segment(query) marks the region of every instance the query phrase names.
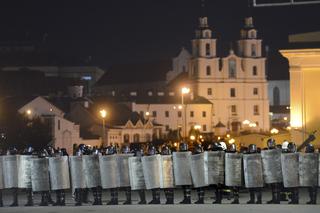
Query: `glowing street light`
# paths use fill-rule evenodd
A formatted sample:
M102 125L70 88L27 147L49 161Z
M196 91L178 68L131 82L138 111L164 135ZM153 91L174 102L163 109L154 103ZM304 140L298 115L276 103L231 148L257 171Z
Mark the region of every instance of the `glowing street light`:
M31 109L29 109L26 111L27 115L31 115L32 113Z
M184 95L189 93L190 92L190 88L184 87L182 87L181 90L181 106L184 106ZM183 117L184 121L184 137L187 137L187 124L186 111L186 107L184 107L184 117L183 115L184 119Z
M275 128L274 128L270 130L270 133L273 134L278 134L279 132L279 130Z
M249 125L250 123L250 121L248 120L244 120L242 123L245 125Z
M190 92L190 88L184 87L181 89L181 93L184 94L188 94Z
M233 138L232 137L229 141L229 144L231 144L235 143L235 139Z
M193 135L191 135L190 137L190 141L191 139L192 141L196 139L197 138Z
M99 112L102 119L102 145L104 145L105 139L105 119L107 115L107 111L104 109L100 110Z
M200 130L201 129L201 125L195 125L194 128L196 130Z

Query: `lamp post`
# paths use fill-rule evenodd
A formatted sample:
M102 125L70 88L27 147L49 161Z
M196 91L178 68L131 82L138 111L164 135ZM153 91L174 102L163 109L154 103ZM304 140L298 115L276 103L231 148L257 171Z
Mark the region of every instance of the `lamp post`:
M187 125L186 110L186 106L184 104L184 95L189 93L190 92L190 88L184 87L182 87L181 92L181 105L183 106L184 110L184 116L182 116L183 118L184 124L184 128L183 128L184 130L183 137L185 137L186 139L187 135Z
M103 110L100 110L100 115L102 119L102 145L104 145L105 141L105 119L107 115L107 111L105 109L101 109Z

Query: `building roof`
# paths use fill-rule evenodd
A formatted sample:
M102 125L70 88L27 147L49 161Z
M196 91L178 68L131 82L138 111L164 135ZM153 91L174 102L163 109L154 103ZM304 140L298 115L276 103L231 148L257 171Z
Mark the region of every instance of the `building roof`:
M153 96L141 97L137 97L131 101L139 104L181 104L181 96L171 96L165 95L167 96ZM186 96L184 100L184 103L187 104L212 104L209 100L201 96L197 96L192 99L191 98Z
M111 66L107 71L96 84L98 86L109 84L133 83L149 81L165 81L166 73L170 70L171 66L171 60L160 60L162 61L149 62L129 64L120 64Z
M215 128L225 128L226 127L220 120L217 124L216 126L215 124Z

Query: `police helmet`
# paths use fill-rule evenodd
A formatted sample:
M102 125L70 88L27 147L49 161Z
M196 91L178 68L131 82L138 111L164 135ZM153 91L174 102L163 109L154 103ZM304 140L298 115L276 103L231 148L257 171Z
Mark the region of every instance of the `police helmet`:
M202 145L200 144L196 144L194 148L194 153L197 154L204 152L203 151Z
M157 153L155 146L152 144L151 143L148 147L148 155L156 155Z
M315 149L313 145L310 143L308 144L307 145L305 151L307 153L314 153Z
M161 154L164 155L170 155L171 154L171 150L170 150L169 146L165 145L163 147L162 145Z
M272 138L271 138L267 140L267 145L268 149L275 149L276 147L276 143L274 139Z
M230 144L229 149L230 152L236 152L237 150L236 144L235 143L231 143L233 144Z
M295 143L291 142L289 142L287 146L287 151L291 153L295 153L297 150Z
M249 153L257 153L257 148L256 144L250 144L249 147Z
M188 144L185 142L181 142L179 145L179 151L182 152L188 151Z

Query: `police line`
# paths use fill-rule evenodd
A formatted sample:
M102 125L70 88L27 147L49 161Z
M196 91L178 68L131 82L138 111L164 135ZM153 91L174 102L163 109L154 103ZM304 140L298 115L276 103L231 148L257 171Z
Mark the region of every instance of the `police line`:
M38 158L34 156L22 155L12 155L0 156L0 189L9 188L31 188L33 192L40 192L54 190L101 187L107 189L126 187L131 187L131 190L162 188L162 189L171 188L187 185L191 185L195 188L219 184L223 184L227 186L236 186L250 188L262 187L266 184L281 183L287 188L294 187L310 187L319 186L319 153L281 153L281 150L276 149L272 150L263 150L257 154L227 153L220 151L207 151L203 153L194 155L189 152L175 152L171 155L159 155L135 157L131 154L101 155L63 156L44 158Z

